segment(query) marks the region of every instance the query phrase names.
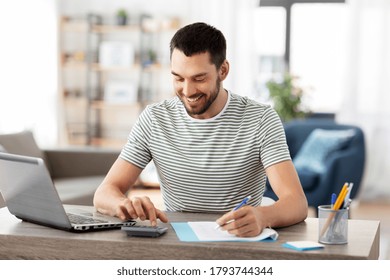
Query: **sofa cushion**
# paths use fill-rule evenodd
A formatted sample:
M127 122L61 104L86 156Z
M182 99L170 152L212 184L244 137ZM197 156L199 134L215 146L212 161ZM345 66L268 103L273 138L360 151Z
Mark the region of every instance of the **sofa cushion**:
M5 205L4 199L3 198L0 192L0 208L4 207ZM0 152L4 152L3 153L7 152L3 146L1 144L0 147Z
M6 206L5 202L0 192L0 208L2 208Z
M54 184L59 194L61 201L65 204L88 205L93 205L93 197L96 190L103 180L105 176L85 176L87 177L67 178L55 179Z
M0 146L0 152L6 153L7 152L5 148L1 145Z
M295 167L300 170L307 170L318 173L323 173L325 170L325 164L326 160L330 154L334 152L342 149L346 147L350 142L355 133L354 129L339 130L314 129L310 134L303 144L301 148L296 155L293 160Z

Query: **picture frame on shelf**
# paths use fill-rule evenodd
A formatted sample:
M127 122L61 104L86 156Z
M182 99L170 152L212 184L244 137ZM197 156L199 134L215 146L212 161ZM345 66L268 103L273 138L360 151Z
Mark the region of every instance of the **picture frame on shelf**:
M100 44L99 49L99 63L101 67L130 67L134 64L134 60L135 54L134 49L131 43L125 42L105 41Z
M104 99L107 103L114 104L131 104L137 102L138 96L138 87L136 82L130 81L107 81L105 86Z

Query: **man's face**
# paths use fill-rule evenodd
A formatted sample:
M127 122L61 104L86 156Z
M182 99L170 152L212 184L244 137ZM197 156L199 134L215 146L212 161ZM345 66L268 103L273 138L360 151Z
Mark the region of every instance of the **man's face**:
M182 102L188 114L195 118L203 119L212 117L218 114L218 107L215 101L218 97L221 89L221 79L215 65L211 63L209 53L196 54L188 57L182 52L176 49L172 52L171 65L171 72L173 76L173 81L174 89L176 94Z

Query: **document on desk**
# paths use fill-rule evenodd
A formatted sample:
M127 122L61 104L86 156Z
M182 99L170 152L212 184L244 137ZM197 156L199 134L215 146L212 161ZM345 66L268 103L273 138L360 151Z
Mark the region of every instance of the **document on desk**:
M171 223L177 235L181 241L194 242L202 242L207 241L211 242L222 241L254 242L261 241L275 241L278 237L278 233L274 230L269 228L265 228L262 233L257 236L253 237L238 237L220 229L215 228L217 227L216 222L189 222L187 223Z

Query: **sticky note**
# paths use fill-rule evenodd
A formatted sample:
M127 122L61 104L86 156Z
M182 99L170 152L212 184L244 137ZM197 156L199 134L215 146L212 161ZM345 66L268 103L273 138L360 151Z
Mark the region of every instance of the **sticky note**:
M282 245L283 247L300 251L311 250L321 249L324 248L324 245L317 242L311 241L289 241L291 242L287 242Z

